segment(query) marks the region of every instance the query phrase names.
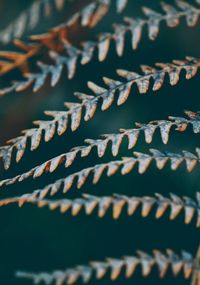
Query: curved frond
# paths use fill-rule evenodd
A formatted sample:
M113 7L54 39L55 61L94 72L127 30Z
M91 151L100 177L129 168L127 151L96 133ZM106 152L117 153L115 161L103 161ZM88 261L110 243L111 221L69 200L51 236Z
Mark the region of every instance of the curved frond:
M85 121L92 119L97 109L97 105L101 100L101 110L104 111L110 108L117 96L117 105L121 105L126 102L133 87L136 85L140 94L145 94L150 88L150 80L153 79L153 91L158 91L162 86L167 74L169 77L169 82L172 86L178 83L181 71L186 71L186 79L190 79L196 75L200 64L200 60L195 58L187 57L187 60L179 61L176 60L171 63L164 64L160 63L156 63L157 68L142 65L141 67L143 74L141 75L137 73L125 70L118 70L117 72L125 81L114 80L104 77L103 79L107 88L99 86L92 82L88 82L88 86L94 95L89 95L77 92L75 94L81 102L77 103L66 102L65 105L68 109L68 111L46 111L45 114L54 118L48 121L37 121L33 123L39 127L23 131L21 136L8 141L8 145L0 147L0 157L4 164L5 170L10 167L12 155L14 148L17 152L16 161L19 161L24 154L28 140L31 140L31 150L34 150L38 148L43 137L42 134L45 133L44 140L47 142L53 138L55 134L62 135L70 127L72 131L76 131L80 127L82 116ZM41 85L42 79L41 77L36 86ZM54 79L57 78L55 73Z
M108 177L115 175L121 168L121 174L125 175L131 172L136 165L138 165L138 173L141 174L145 173L152 162L154 161L156 165L157 169L162 170L169 161L171 170L176 171L184 161L188 172L192 171L196 165L200 163L200 149L196 147L196 153L194 154L190 152L184 151L180 154L168 152L162 152L158 150L154 149L150 149L150 154L135 152L133 153L133 157L126 157L121 160L117 160L95 165L96 166L89 167L74 173L64 178L58 180L54 183L46 186L44 189L36 190L33 193L34 196L36 194L43 198L49 194L52 196L62 189L63 193L68 192L75 184L78 189L82 188L89 176L92 176L92 183L97 184L101 178L104 172ZM25 173L24 175L20 175L13 178L4 180L0 182L0 186L10 185L17 182L21 182L28 178ZM37 178L37 174L36 172L34 178ZM40 172L40 169L37 170Z
M175 277L182 272L185 278L189 278L194 271L200 271L200 268L196 269L194 265L195 264L193 256L189 253L184 251L183 250L180 256L176 254L171 250L167 249L165 255L158 250L154 250L152 256L142 251L137 251L137 255L133 256L125 256L120 259L112 258L108 258L103 262L92 262L88 265L82 265L67 269L64 271L55 271L52 273L40 273L36 274L34 273L18 272L16 277L28 279L32 280L35 284L39 284L42 282L45 284L54 284L58 285L69 284L75 284L80 280L85 283L88 283L92 277L99 280L105 277L105 275L109 273L109 278L113 281L120 277L120 276L125 269L125 277L129 278L133 276L137 268L140 267L142 271L142 276L144 277L150 275L155 266L158 270L159 276L160 278L164 277L170 269Z
M99 61L104 61L106 58L110 49L111 41L114 41L116 45L116 51L118 56L122 56L124 51L126 33L131 33L133 50L137 49L139 43L141 39L143 30L145 26L148 26L148 35L150 40L155 40L159 32L161 22L165 21L169 27L176 27L180 23L180 18L185 17L188 26L195 26L198 21L200 13L200 9L199 9L188 3L181 0L177 0L176 3L179 9L179 10L172 6L162 1L162 8L165 14L163 15L146 7L143 7L143 11L147 17L147 19L140 19L125 18L127 24L114 24L114 33L101 33L98 37L98 41L88 41L82 43L83 48L79 49L70 44L65 44L65 54L61 54L51 50L49 53L50 57L54 63L53 64L49 64L38 62L37 65L40 71L30 74L24 74L24 80L17 82L15 82L8 87L1 90L2 95L12 92L13 90L17 91L21 91L21 85L23 90L40 79L42 76L42 81L38 87L34 84L33 91L37 92L44 84L48 76L51 78L51 86L55 86L58 82L64 67L66 66L67 70L68 78L72 79L75 74L78 60L84 65L90 62L93 58L96 50L98 50L98 57ZM4 68L0 74L3 74L7 68ZM37 38L41 40L42 36Z
M39 199L36 194L34 198L32 194L25 194L19 197L17 197L0 200L0 207L15 203L17 203L21 207L26 203L34 204L41 208L46 206L51 210L59 209L62 214L70 211L72 216L77 216L81 210L85 211L86 215L90 215L96 212L99 218L103 218L110 209L112 212L113 219L118 219L125 208L129 216L133 216L138 208L141 208L141 216L145 218L149 216L153 209L155 212L155 216L158 220L166 213L170 212L169 216L170 220L174 220L178 217L180 213L184 213L184 220L185 224L190 224L196 215L197 219L196 226L200 228L200 193L196 193L196 200L186 197L182 198L174 194L170 194L169 198L157 193L155 196L133 197L129 197L124 195L114 194L113 196L99 197L92 195L85 194L80 198L72 200L68 199L54 200Z
M71 166L76 159L79 154L82 157L87 157L95 147L98 157L103 157L111 142L111 152L113 156L117 156L121 145L126 138L128 139L128 149L134 148L138 140L140 135L144 134L145 142L149 144L152 142L156 130L160 131L161 138L163 143L167 144L172 127L175 127L175 131L181 132L186 131L187 127L191 124L194 133L200 133L200 117L199 112L184 111L188 118L180 117L169 117L169 120L162 120L152 121L146 124L136 123L136 128L130 129L120 129L120 132L116 134L111 134L101 135L102 139L92 140L94 139L86 139L85 142L88 145L78 146L72 149L68 152L55 157L41 164L22 174L17 176L18 181L24 180L24 178L33 177L35 178L40 176L47 172L51 173L55 171L60 164L64 164L65 168ZM16 178L12 178L8 181L16 180Z

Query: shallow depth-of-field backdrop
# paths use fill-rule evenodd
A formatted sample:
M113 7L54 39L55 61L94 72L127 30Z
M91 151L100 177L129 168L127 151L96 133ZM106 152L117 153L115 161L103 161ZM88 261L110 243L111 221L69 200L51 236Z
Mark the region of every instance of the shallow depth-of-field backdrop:
M141 249L150 253L155 248L163 250L170 247L178 253L183 249L195 254L199 241L199 230L195 228L195 221L189 225L184 225L182 215L173 222L169 221L168 214L159 220L154 220L154 212L146 219L142 219L138 212L134 217L129 217L123 212L119 220L113 221L110 211L102 220L93 215L88 217L82 212L77 217L73 217L69 214L61 214L57 211L50 211L46 208L40 209L32 205L26 205L20 210L16 204L0 209L0 285L19 285L32 284L28 281L16 279L14 275L17 270L32 271L36 272L63 269L79 264L86 264L91 260L102 260L106 257L117 257L134 254L136 249ZM78 65L78 71L73 80L68 81L64 71L58 86L51 88L48 81L43 88L35 94L29 89L25 92L19 93L14 92L0 99L0 145L4 144L6 140L19 134L20 130L31 127L32 120L43 118L43 110L63 110L63 101L73 101L73 91L87 91L86 82L90 80L101 84L101 76L115 77L115 68L123 68L139 71L139 64L152 65L156 62L169 62L173 59L182 59L187 55L200 57L200 22L193 28L188 28L183 19L177 28L170 29L162 22L159 37L153 42L148 39L146 28L143 34L139 47L136 51L132 51L129 36L126 37L126 46L124 55L120 58L116 55L113 44L106 62L100 63L95 59L89 64L85 66ZM49 144L42 143L40 148L32 153L28 151L18 166L15 163L7 173L0 168L0 179L13 176L63 152L74 146L81 145L85 138L95 138L104 133L115 132L120 128L132 128L135 122L146 122L156 119L167 119L167 115L182 116L184 110L200 111L200 79L198 75L190 80L185 80L183 76L179 84L171 88L166 80L163 88L156 92L148 91L146 95L140 95L134 87L127 102L117 109L115 104L106 112L97 111L94 119L82 125L75 133L68 132L61 137L55 137ZM83 192L98 195L109 195L117 193L135 196L152 195L156 192L168 195L169 191L181 196L187 195L191 197L195 197L195 192L200 191L200 168L196 167L192 173L187 173L184 165L174 172L167 167L159 172L153 163L146 173L140 176L136 170L125 176L117 174L110 178L105 177L94 187L90 179L80 191L74 187L67 197L77 197ZM9 194L13 196L28 192L50 183L58 178L63 177L68 173L102 161L108 161L113 158L108 151L105 157L101 159L96 158L95 152L87 158L77 160L70 170L62 167L53 174L47 174L36 180L28 179L25 183L20 183L0 191L1 198ZM93 30L75 31L75 39L94 39L98 31L111 31L113 22L121 22L123 15L140 16L142 4L160 11L159 0L130 0L128 7L119 17L112 10ZM200 146L200 136L192 134L191 128L185 133L172 132L169 142L166 146L161 143L160 134L156 134L151 146L144 143L144 138L141 136L134 150L147 152L150 147L178 152L182 150L194 151L196 146ZM27 0L0 0L0 28L4 27L33 1ZM188 284L180 274L175 280L170 272L164 280L159 280L155 269L148 279L142 278L138 271L132 279L125 280L123 276L113 283L117 284ZM33 34L42 33L57 24L62 22L79 6L74 2L65 6L65 10L54 14L48 19L42 19ZM120 156L127 156L132 154L132 150L128 151L126 143L121 146ZM108 285L112 282L106 278L102 281L91 280L90 285L99 283ZM1 46L1 50L14 48L10 46Z

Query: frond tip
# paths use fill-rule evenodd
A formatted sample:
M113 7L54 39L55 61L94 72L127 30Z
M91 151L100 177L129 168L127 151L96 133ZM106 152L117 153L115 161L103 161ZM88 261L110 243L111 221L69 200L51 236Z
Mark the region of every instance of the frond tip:
M138 208L141 207L141 216L145 218L155 209L155 217L158 219L170 211L170 220L174 220L178 217L180 213L184 213L184 220L185 224L191 223L195 215L197 218L196 226L200 229L200 193L196 193L196 201L188 197L183 197L183 198L171 193L169 198L165 197L160 194L156 194L155 196L134 197L130 197L123 195L116 194L112 196L101 197L85 194L80 198L72 200L68 199L54 200L39 199L36 194L35 197L31 194L25 194L20 197L17 197L0 200L0 207L16 203L21 207L27 203L36 205L40 208L47 206L51 210L59 209L62 214L70 211L72 216L75 216L79 214L81 210L85 211L86 215L90 215L95 212L99 218L103 218L110 209L114 219L118 219L125 208L129 216L133 216Z
M140 94L145 94L150 88L150 80L153 79L153 91L159 90L162 86L166 75L169 75L169 79L172 86L177 84L179 80L180 72L184 70L186 73L186 79L189 79L195 76L200 65L200 60L195 58L187 57L187 59L182 61L173 61L173 63L164 64L162 63L156 65L161 68L155 68L147 66L141 66L143 72L142 76L137 73L124 70L118 70L118 74L126 81L120 81L107 78L104 77L106 88L98 86L94 82L89 82L88 85L93 94L85 94L78 92L75 94L81 102L66 102L65 105L68 111L48 111L44 113L54 119L46 121L37 121L33 123L39 127L23 131L22 136L9 141L8 145L0 147L0 156L4 164L5 169L9 169L11 162L12 154L15 149L17 152L16 159L17 163L23 156L29 139L32 151L38 148L43 138L43 132L44 134L44 140L47 142L51 140L56 134L61 135L66 132L70 126L72 131L76 131L80 127L82 116L86 122L92 119L97 109L97 105L101 100L101 110L104 111L110 108L117 96L117 105L121 105L126 102L134 85L136 85Z
M35 284L39 284L42 282L45 284L51 284L62 285L66 284L71 285L76 283L80 280L85 283L88 283L91 279L93 277L98 280L104 278L109 272L109 279L114 280L118 279L125 270L125 277L128 278L132 277L139 266L142 270L142 275L145 277L151 274L152 270L156 267L159 273L159 277L162 278L166 275L169 269L172 270L173 275L176 276L182 271L185 278L189 278L195 270L199 272L200 268L195 268L195 264L193 256L189 253L183 250L180 256L179 256L172 251L168 249L165 255L158 250L154 250L152 256L146 253L138 250L136 256L126 256L120 259L112 258L108 258L103 262L92 262L88 265L82 265L67 269L64 271L55 271L52 273L42 273L34 274L36 273L17 272L17 277L32 280Z

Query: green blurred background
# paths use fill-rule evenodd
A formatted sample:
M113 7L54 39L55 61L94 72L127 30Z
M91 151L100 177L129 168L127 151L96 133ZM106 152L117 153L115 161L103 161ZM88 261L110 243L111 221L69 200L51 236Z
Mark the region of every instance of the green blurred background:
M154 218L154 210L148 219L142 219L138 211L134 217L127 217L125 210L118 221L113 221L110 212L102 219L98 219L95 214L89 217L82 213L74 219L68 214L61 215L58 211L51 212L46 209L39 209L34 206L26 205L21 209L14 205L0 209L0 284L13 285L20 285L31 284L31 282L16 279L14 275L16 270L35 271L50 271L87 263L91 260L102 260L106 257L117 257L134 254L136 249L141 249L150 253L152 249L160 249L173 248L178 254L183 249L195 254L199 241L199 231L195 227L195 220L189 225L183 225L183 214L173 222L169 222L167 214L157 222ZM67 81L65 71L60 82L54 89L49 87L49 81L38 93L34 94L29 90L23 93L11 94L0 99L0 144L3 145L6 140L19 134L20 130L31 127L31 121L43 117L43 110L63 110L63 101L76 101L73 95L74 91L88 92L86 85L88 80L101 84L102 75L118 79L115 73L115 68L124 68L139 71L139 64L152 65L156 62L169 62L173 59L182 59L187 55L199 57L200 49L200 23L194 28L188 28L183 19L179 27L172 29L168 28L162 22L160 34L155 42L148 40L146 27L137 51L131 51L130 36L127 34L125 52L122 58L117 58L114 44L106 61L100 64L96 59L86 66L78 66L79 70L72 81ZM82 144L85 138L97 138L101 133L115 132L120 128L130 128L134 126L134 122L145 122L156 119L167 119L168 115L182 116L184 110L199 111L199 78L198 74L193 80L186 81L182 72L180 83L175 87L170 87L167 78L162 89L155 93L149 91L146 95L140 96L134 87L128 101L122 106L117 108L115 104L107 111L102 113L99 108L93 120L83 124L76 133L69 132L61 137L57 137L47 144L42 143L40 148L32 153L27 150L25 156L19 165L14 164L8 172L4 172L2 167L0 174L1 179L13 176L68 150L72 147ZM103 177L97 186L93 187L90 178L80 192L74 187L65 197L79 197L81 193L88 193L101 196L116 193L131 195L152 195L157 192L167 195L171 192L192 197L200 190L199 166L189 175L183 164L176 173L169 170L169 165L162 171L158 171L153 164L144 175L139 175L136 170L123 178L119 173L111 178ZM106 162L112 159L109 148L104 158L98 159L95 150L88 158L78 159L71 168L66 170L61 166L55 173L36 180L30 180L1 190L1 198L26 193L55 181L56 179L83 168L103 161ZM134 149L138 151L148 151L149 147L179 152L184 149L192 152L199 144L200 135L194 135L189 128L186 133L172 132L169 143L166 147L161 143L160 134L157 132L151 146L144 143L144 138L142 135ZM121 22L124 15L135 16L141 16L141 6L145 5L160 11L159 0L142 0L136 1L132 0L122 16L116 16L113 9L106 17L92 32L86 31L75 36L94 39L99 31L112 31L112 22ZM4 27L32 2L27 0L0 0L0 27ZM114 284L188 284L181 275L174 280L170 271L165 280L159 281L156 269L147 281L141 277L140 269L132 279L124 281L123 275ZM72 8L70 4L65 6L65 11L58 13L49 19L41 19L39 26L32 33L42 32L67 18ZM122 145L119 157L131 155L133 151L127 151L127 141ZM111 284L107 275L100 284ZM91 280L90 284L96 284L101 281ZM14 49L11 45L0 49Z

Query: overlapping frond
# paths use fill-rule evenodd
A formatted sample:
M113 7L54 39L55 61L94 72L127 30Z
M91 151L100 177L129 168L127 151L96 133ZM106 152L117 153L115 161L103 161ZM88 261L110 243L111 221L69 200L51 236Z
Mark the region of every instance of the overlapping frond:
M92 140L94 139L86 139L85 141L86 145L78 146L72 149L68 152L55 157L41 164L22 174L17 176L17 180L22 180L29 177L38 177L42 175L46 172L53 172L57 169L60 164L64 164L66 168L72 165L76 159L79 154L82 157L87 157L95 147L96 148L98 157L103 157L111 142L111 152L113 156L117 156L121 145L126 138L128 139L128 149L132 149L136 144L139 138L142 133L144 134L145 142L149 144L152 142L156 130L160 130L161 139L164 144L167 144L172 127L175 127L175 131L184 132L190 124L194 133L200 133L200 117L199 112L184 111L188 118L180 117L169 117L169 120L162 120L152 121L146 124L136 123L136 128L130 129L120 129L120 132L116 134L110 134L102 135L102 139ZM15 179L15 177L8 181Z
M179 153L150 148L149 153L135 152L128 157L116 158L123 142L127 139L127 150L134 148L141 134L146 143L150 144L157 130L163 143L167 144L172 131L185 132L189 126L194 134L200 134L200 112L186 111L184 117L174 117L170 116L165 120L155 120L145 123L136 123L132 129L120 129L117 133L105 134L98 139L86 139L83 145L74 147L66 152L40 164L28 171L13 177L0 181L0 191L6 186L24 181L29 178L37 179L46 173L51 173L57 170L60 165L67 169L80 157L88 157L94 149L98 158L103 157L108 149L115 158L107 162L102 161L94 166L90 161L88 168L77 167L76 172L69 171L54 182L45 186L22 195L16 194L4 199L0 199L0 207L16 204L21 207L25 204L30 204L40 208L46 207L50 210L55 210L75 216L83 212L88 216L93 214L97 218L101 218L110 213L113 219L119 219L122 214L132 217L138 210L141 218L147 218L152 214L157 220L166 215L170 221L177 219L181 215L185 224L193 223L200 229L200 192L197 192L195 197L181 196L171 193L167 197L157 193L138 197L110 193L105 196L96 196L88 194L79 195L74 198L51 198L60 192L67 193L71 188L80 189L90 181L92 185L98 183L103 177L111 177L118 173L121 177L135 169L136 173L143 174L152 166L156 169L161 170L168 166L172 171L176 171L183 165L188 172L194 171L195 167L200 165L200 147L193 152L184 150ZM95 41L87 41L80 43L80 38L76 40L73 34L74 30L84 27L93 28L108 12L111 6L115 4L116 12L121 13L128 4L128 0L96 0L80 1L79 10L65 22L51 29L45 34L30 37L30 41L26 43L20 40L25 31L31 30L36 26L42 13L46 18L55 10L62 10L65 2L74 0L35 0L28 10L23 13L4 30L0 32L0 42L6 44L13 40L19 51L10 51L0 52L0 76L7 86L3 76L7 75L9 81L8 86L0 89L0 96L14 91L20 92L30 88L36 93L45 83L48 78L52 87L58 83L65 68L69 79L73 78L79 62L84 65L92 61L96 53L99 61L104 61L108 56L111 44L114 43L117 55L122 56L125 50L125 39L128 32L131 37L132 50L137 50L145 29L150 40L156 40L160 31L161 23L166 23L167 27L172 28L179 26L182 19L186 21L187 27L193 27L198 23L200 16L200 0L189 1L185 0L174 0L174 5L161 1L161 8L159 12L143 6L144 17L138 18L125 18L123 24L113 24L113 32L100 34ZM166 78L171 86L177 85L182 75L187 79L193 78L198 72L200 65L200 58L188 57L182 60L174 60L170 63L156 63L153 67L141 64L141 72L118 69L116 79L103 77L103 85L100 86L93 82L88 82L89 93L75 92L75 102L65 102L66 109L61 111L45 111L47 119L35 121L32 129L24 130L21 135L8 141L6 145L0 147L0 161L3 165L5 170L9 169L14 160L17 164L24 156L28 147L32 151L37 149L43 141L48 142L58 135L62 136L69 128L73 133L81 126L82 120L87 121L93 118L98 108L104 111L110 108L116 102L117 106L125 104L135 85L137 94L145 94L150 90L157 91L162 87ZM179 254L168 248L163 254L160 250L153 250L151 254L138 250L132 255L119 258L107 258L103 261L97 261L47 273L17 272L16 277L31 281L36 284L74 285L81 281L86 284L95 280L107 279L113 281L121 277L130 278L138 271L144 277L149 276L154 269L161 279L171 272L175 278L180 272L185 279L192 278L192 285L200 285L200 249L195 257L190 253L183 251ZM20 70L22 80L12 81L12 73L6 74L16 68Z
M31 58L37 54L43 47L47 47L49 51L53 52L58 46L58 41L63 47L63 41L68 40L68 32L71 27L75 22L79 22L82 26L93 27L106 15L109 10L111 6L112 0L95 0L91 1L81 9L70 17L67 22L55 27L51 29L45 34L30 37L31 43L27 44L15 39L14 44L21 50L17 52L4 51L0 51L0 56L1 60L0 65L0 76L5 74L18 67L22 67ZM49 69L53 69L58 72L58 66L45 65L41 63L38 63L38 68L41 69L41 72L35 73L32 76L34 80L39 80L41 76L46 78L49 73ZM4 30L3 36L8 40L12 33L16 34L19 25L10 24L7 34ZM72 68L73 56L75 53L76 48L75 47L71 49L67 48L67 52L70 56L69 61L66 57L66 62L68 61L68 66ZM126 0L118 0L116 4L117 6L117 11L120 12L124 9L128 1ZM58 5L62 6L66 0L55 0ZM50 2L45 0L40 2L42 3L50 8ZM12 87L6 89L7 94L12 91L16 82ZM39 2L33 3L33 7L35 10L35 7ZM33 12L32 17L36 17ZM69 71L69 77L72 72ZM25 29L26 23L23 24ZM32 22L32 18L28 19ZM1 40L1 33L0 35L0 42ZM27 83L29 81L27 78ZM36 15L39 17L39 14Z
M51 16L50 15L55 8L59 10L63 9L65 2L72 2L72 0L35 0L31 6L18 17L15 21L10 23L4 30L0 31L0 42L6 44L12 41L17 38L21 38L25 31L34 29L40 20L40 17L43 13L45 17ZM112 3L112 0L91 0L88 5L84 7L81 11L79 11L75 14L71 20L71 22L75 20L79 18L82 20L80 22L82 26L94 26L107 12ZM129 0L116 0L116 8L118 13L122 12Z
M178 10L174 7L161 1L165 15L160 14L146 7L142 8L144 12L148 19L139 19L125 18L126 24L114 24L114 33L101 33L98 37L98 41L87 41L82 44L83 48L79 49L73 46L68 45L66 49L66 56L60 55L55 52L50 52L50 57L55 61L55 65L46 65L46 70L42 69L40 73L46 73L46 77L52 73L51 70L53 69L57 70L57 69L60 64L69 66L70 63L72 68L68 68L68 78L70 79L74 76L76 69L78 58L83 65L88 63L92 60L95 53L96 49L98 50L98 60L103 62L106 58L110 49L111 41L114 41L116 45L116 51L118 56L122 56L124 51L125 43L125 37L127 32L131 32L132 42L132 46L133 50L137 49L142 36L143 29L147 24L148 28L148 35L150 40L155 40L158 35L159 31L159 26L162 21L166 21L167 25L170 27L176 27L179 23L181 17L186 17L187 22L188 26L195 26L198 20L200 14L200 10L188 3L181 0L175 1L180 10ZM36 78L38 76L35 74Z
M97 48L98 51L98 57L99 61L105 60L109 52L111 41L115 41L117 54L120 56L124 53L125 39L126 32L130 32L132 37L132 47L134 50L137 48L142 36L143 29L147 24L148 28L148 35L151 40L155 40L159 32L160 22L165 21L169 27L175 27L180 23L180 18L185 17L187 21L188 26L194 26L198 21L200 13L200 10L187 2L181 0L177 0L176 3L179 9L179 10L172 6L162 1L162 8L165 14L163 15L146 7L142 8L148 19L138 19L126 18L126 24L114 24L114 33L101 33L99 36L97 41L87 41L82 44L83 48L80 49L70 44L64 44L65 54L60 54L54 51L50 51L49 54L51 59L54 63L49 64L38 62L37 64L39 71L29 74L24 74L24 80L12 83L8 88L4 88L0 93L3 95L12 92L13 90L20 91L25 89L34 83L33 90L36 93L44 84L48 76L51 78L51 85L54 86L58 83L60 77L63 69L66 65L69 80L73 77L76 71L77 63L79 59L82 65L89 63L92 60ZM2 74L8 69L2 69L1 75ZM38 37L39 40L42 40L42 37ZM39 80L40 84L36 84ZM40 80L41 76L43 80Z
M104 262L90 262L89 265L82 265L67 269L64 271L55 271L51 273L34 273L18 272L17 277L33 280L34 284L39 284L42 282L45 284L51 284L60 285L67 284L69 285L77 283L80 280L85 283L88 283L92 277L98 280L104 278L106 274L113 281L120 277L125 269L125 277L129 278L133 276L137 268L140 267L142 271L141 272L143 277L150 275L152 271L155 267L158 269L159 277L163 279L169 270L172 271L173 275L176 276L182 272L185 278L189 278L194 271L200 272L200 268L195 268L195 262L193 256L189 253L183 250L180 256L168 249L166 250L166 254L162 253L158 250L154 250L152 256L142 251L137 251L137 255L133 256L125 256L121 259L111 258L106 259Z
M145 13L146 18L135 18L125 17L125 23L121 24L114 23L114 33L101 33L98 37L98 41L94 42L90 41L83 43L83 50L79 50L79 55L81 58L81 64L85 64L92 60L96 48L98 51L98 61L104 61L108 54L111 42L113 40L116 46L116 51L118 56L122 56L124 52L125 44L125 37L128 32L131 34L131 41L133 50L137 49L141 39L144 27L147 26L148 28L148 36L150 40L155 40L159 34L161 22L166 22L167 26L172 28L177 27L180 23L180 18L185 18L186 22L189 27L193 27L197 24L200 14L200 8L188 3L188 2L181 0L176 0L174 5L168 4L164 2L161 2L161 7L164 13L164 14L159 13L147 7L142 8L144 15ZM200 2L197 0L196 3L200 4Z
M0 42L4 44L6 44L17 38L21 38L25 31L34 29L40 20L40 16L43 15L46 17L50 16L55 7L58 11L59 10L63 9L65 2L70 2L73 0L37 0L33 2L33 3L30 7L19 15L14 21L10 23L7 27L0 31Z
M196 147L196 153L194 154L190 152L183 150L181 154L168 152L162 152L155 149L151 149L149 154L137 152L134 152L132 157L125 157L120 160L116 160L105 163L95 165L84 169L69 175L65 178L60 179L42 189L36 190L32 193L34 198L36 194L40 199L45 197L49 194L52 196L56 194L57 192L62 190L64 194L69 191L74 184L79 190L85 184L90 175L92 178L92 183L97 184L101 178L104 172L108 177L115 175L121 168L121 174L125 175L129 173L133 170L136 165L138 165L138 173L141 174L145 173L153 161L155 162L157 169L162 170L169 161L171 170L176 171L184 161L188 172L192 171L196 165L200 163L200 149ZM20 175L10 179L3 180L0 182L0 186L10 185L19 182L23 181L29 177L25 175ZM34 178L38 177L36 172Z
M0 207L16 203L21 207L27 203L34 204L41 208L46 206L51 210L59 209L62 214L70 211L72 216L77 216L81 210L85 211L86 215L97 214L99 218L103 218L110 209L114 219L118 219L125 208L129 216L133 216L138 208L141 208L141 217L147 218L154 209L155 213L155 217L159 219L166 213L170 212L169 216L170 220L174 220L178 217L180 213L184 213L184 220L185 224L191 223L195 216L197 219L196 226L200 228L200 193L197 192L195 200L188 197L180 197L171 193L169 198L157 193L155 196L134 197L130 197L123 195L116 194L112 196L98 197L93 195L83 194L82 197L73 200L69 199L53 200L39 199L36 195L35 199L32 194L25 194L19 197L17 197L0 200Z
M200 64L200 60L192 57L187 57L186 60L181 61L176 60L171 63L166 64L160 63L156 63L157 68L142 65L141 67L143 74L138 74L138 73L125 70L118 70L117 72L120 77L124 79L124 81L115 80L105 77L103 78L106 88L98 86L92 82L88 82L88 86L94 95L77 92L75 94L80 101L80 103L68 102L64 104L68 109L68 111L46 111L45 114L54 118L52 120L44 121L37 121L33 123L39 127L23 131L21 136L13 139L8 142L8 145L0 147L0 156L4 164L5 170L10 167L12 155L14 150L17 150L16 161L19 161L24 154L28 140L31 142L31 150L34 150L38 148L43 137L44 132L44 140L47 142L51 140L56 134L61 135L70 127L72 131L76 131L80 127L82 116L86 122L93 117L97 109L97 104L101 101L101 110L104 111L108 109L113 103L117 96L117 105L121 105L125 103L128 98L133 86L136 86L140 94L145 94L150 88L150 80L153 79L153 85L152 87L153 91L158 91L162 86L167 74L169 77L169 82L172 86L178 83L181 71L186 71L186 79L190 79L196 75ZM39 79L41 80L37 82L37 86L41 84L42 78ZM55 74L54 80L57 78Z

